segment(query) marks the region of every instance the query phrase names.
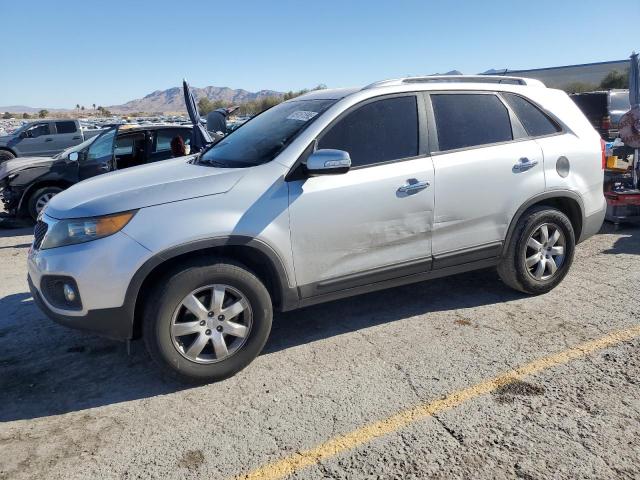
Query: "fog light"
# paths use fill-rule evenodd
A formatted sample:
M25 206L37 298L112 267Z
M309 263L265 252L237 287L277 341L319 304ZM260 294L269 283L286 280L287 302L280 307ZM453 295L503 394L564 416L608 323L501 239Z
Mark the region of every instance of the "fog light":
M64 284L63 287L63 291L65 299L69 302L72 303L75 301L76 297L76 293L72 286L68 284Z

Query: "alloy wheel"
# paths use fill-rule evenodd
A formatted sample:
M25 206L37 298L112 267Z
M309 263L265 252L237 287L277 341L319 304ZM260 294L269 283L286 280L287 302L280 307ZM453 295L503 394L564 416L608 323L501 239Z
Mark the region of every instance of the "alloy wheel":
M56 194L57 193L50 192L44 194L37 198L37 200L35 206L37 214L40 214L41 212L47 204Z
M534 230L527 241L525 254L527 270L534 279L543 281L552 278L560 269L563 266L566 252L566 240L562 231L558 225L551 223L544 223Z
M228 285L215 284L202 287L193 291L185 296L174 312L172 319L170 333L173 345L182 356L193 362L203 364L210 364L219 362L229 357L241 349L248 337L251 329L253 317L250 304L245 296L238 290Z

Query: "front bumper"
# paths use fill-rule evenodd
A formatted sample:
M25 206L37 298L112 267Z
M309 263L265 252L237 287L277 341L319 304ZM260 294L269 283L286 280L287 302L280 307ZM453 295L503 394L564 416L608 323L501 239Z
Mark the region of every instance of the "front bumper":
M122 340L132 337L135 299L128 298L126 294L133 275L150 256L151 252L120 231L114 235L90 242L45 250L31 249L28 258L28 279L30 288L36 303L53 320L65 326L93 332L106 337ZM42 279L46 276L59 276L70 277L75 281L82 307L74 310L56 307L53 301L48 301L42 287Z
M5 185L0 184L0 202L1 200L5 211L12 215L17 215L21 199L24 192L21 190L17 190L11 186Z
M132 332L133 319L131 314L125 306L114 308L91 310L85 314L80 316L74 316L61 314L53 311L42 298L39 291L34 285L29 275L28 282L30 291L37 306L52 320L64 326L97 334L103 337L123 341L131 338Z

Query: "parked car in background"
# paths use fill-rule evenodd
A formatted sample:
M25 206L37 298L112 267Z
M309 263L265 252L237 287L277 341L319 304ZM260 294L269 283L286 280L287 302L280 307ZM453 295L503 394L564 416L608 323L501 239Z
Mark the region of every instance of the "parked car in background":
M629 89L614 89L606 91L599 91L571 94L570 96L600 134L603 139L608 140L614 140L618 135L618 125L622 116L630 110Z
M91 177L105 173L167 159L171 157L170 141L177 136L181 136L186 146L190 144L192 127L176 125L138 126L120 125L109 129L101 130L99 134L50 158L40 157L29 157L13 159L0 164L0 195L6 211L15 216L29 215L35 220L51 198L72 185Z
M0 137L0 163L17 157L30 156L52 156L68 148L79 144L90 138L99 134L102 130L86 130L82 128L78 120L44 120L28 123L8 135Z
M168 372L185 380L201 382L226 378L248 365L261 351L270 333L273 309L289 310L353 295L482 268L496 267L505 285L528 294L544 294L558 285L570 270L576 244L596 233L602 225L606 205L603 193L602 140L565 92L546 88L539 81L509 77L443 76L410 78L378 82L361 89L318 90L274 106L198 154L88 180L53 198L35 227L34 241L28 257L29 285L36 303L52 318L65 325L125 341L142 335L153 359Z

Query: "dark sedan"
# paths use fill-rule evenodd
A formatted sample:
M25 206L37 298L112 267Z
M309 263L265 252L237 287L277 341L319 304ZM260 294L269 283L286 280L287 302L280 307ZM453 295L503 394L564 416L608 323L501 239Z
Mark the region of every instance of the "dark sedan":
M10 160L0 164L0 195L5 209L10 215L19 216L28 215L35 219L47 203L54 195L87 178L113 171L171 158L171 140L178 136L182 138L188 151L192 136L192 126L174 125L131 126L125 125L107 129L99 135L50 158L43 157L21 158Z

